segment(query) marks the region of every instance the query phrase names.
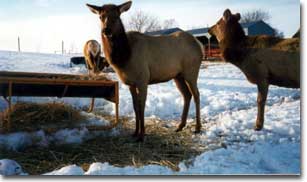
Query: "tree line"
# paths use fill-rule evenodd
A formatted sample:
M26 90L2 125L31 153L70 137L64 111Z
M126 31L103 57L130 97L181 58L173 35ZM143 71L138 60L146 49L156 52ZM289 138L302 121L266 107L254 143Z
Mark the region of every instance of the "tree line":
M174 28L179 26L176 20L174 19L170 19L162 20L157 17L156 16L140 10L133 13L128 19L125 24L126 24L127 30L132 31L136 31L144 33L145 32L149 32L161 30L165 29ZM263 21L267 23L271 20L271 15L266 11L259 9L253 9L255 10L250 10L242 14L240 23L248 23L262 20ZM284 37L284 33L278 29L274 28L275 34L276 37L280 37L282 38Z

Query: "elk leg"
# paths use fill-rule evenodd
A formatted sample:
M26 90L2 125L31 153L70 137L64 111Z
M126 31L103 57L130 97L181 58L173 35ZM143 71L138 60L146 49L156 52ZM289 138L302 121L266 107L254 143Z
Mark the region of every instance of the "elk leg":
M200 96L199 91L197 85L197 81L193 82L191 82L187 81L187 82L189 89L193 96L195 104L196 112L196 120L195 133L199 133L201 132L202 124L201 126L200 115Z
M133 102L133 105L135 113L136 126L135 133L134 132L133 137L137 137L139 133L139 125L140 127L139 120L139 111L137 106L138 104L137 99L137 95L136 88L131 86L129 87Z
M89 64L87 59L86 61L85 59L85 64L88 71L91 69Z
M90 107L89 108L88 113L91 113L93 111L95 103L95 98L92 98Z
M87 112L90 113L93 111L95 103L95 98L92 98L90 106ZM88 68L88 72L89 78L90 80L92 76L90 69ZM86 61L87 68L88 66L87 62Z
M146 103L147 93L147 85L145 86L139 87L137 88L138 102L139 113L140 125L140 134L139 132L137 141L141 141L140 142L144 141L145 131L145 122L144 115Z
M178 89L182 95L184 99L184 105L182 114L181 118L181 122L178 127L176 131L177 132L182 131L182 130L186 125L186 123L188 115L190 104L191 99L192 95L190 91L183 78L179 77L175 79L175 82Z
M265 104L266 104L267 97L269 85L267 82L267 81L263 82L262 82L257 85L258 89L258 97L257 99L258 111L256 123L255 130L258 131L259 131L263 129L264 119Z

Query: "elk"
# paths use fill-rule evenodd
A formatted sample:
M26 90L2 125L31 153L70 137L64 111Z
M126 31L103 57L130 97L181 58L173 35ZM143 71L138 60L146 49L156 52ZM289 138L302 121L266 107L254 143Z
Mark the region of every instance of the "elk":
M131 8L132 2L129 1L118 6L113 4L109 4L101 6L87 5L92 12L99 15L102 26L102 34L103 50L108 62L113 68L122 82L129 86L132 97L135 114L136 124L135 132L133 136L137 137L137 141L143 141L145 133L144 114L146 102L148 85L161 83L174 79L175 82L184 99L184 106L181 121L176 131L179 132L185 127L192 95L196 106L196 126L195 133L201 132L200 110L200 102L199 93L197 85L197 81L202 60L202 45L191 35L185 32L176 32L170 35L157 37L145 35L138 32L126 32L121 20L120 15Z
M85 60L88 71L89 76L95 78L104 68L104 67L108 66L108 63L103 60L105 59L101 57L101 47L99 43L95 40L90 40L88 41L87 41L84 47L83 53L84 53ZM92 98L92 101L90 106L88 112L92 112L94 108L95 98Z
M104 68L108 66L108 64L101 55L101 47L97 40L90 40L88 41L87 41L84 47L83 53L84 53L85 60L87 69L88 69L88 73L90 76L94 76L99 74Z
M264 114L269 85L273 85L290 88L300 88L300 62L299 39L283 39L267 36L256 36L250 37L245 35L244 31L239 23L241 16L240 14L232 14L228 8L224 13L222 18L213 26L209 29L209 33L217 38L221 51L221 55L224 61L231 63L239 68L245 75L250 82L257 85L258 91L257 105L258 111L255 128L258 131L263 129L264 121Z

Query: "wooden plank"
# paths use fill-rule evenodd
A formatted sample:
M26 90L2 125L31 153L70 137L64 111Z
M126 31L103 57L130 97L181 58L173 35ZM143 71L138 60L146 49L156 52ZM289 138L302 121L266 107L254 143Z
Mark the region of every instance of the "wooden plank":
M9 96L8 94L9 98L8 100L9 102L8 114L7 129L10 130L11 126L11 119L12 105L11 101L12 97L12 92L13 94L12 90L13 84L11 81L9 84L8 92Z
M79 85L54 84L53 85L38 83L40 84L26 83L27 84L21 83L17 83L13 82L14 84L13 86L14 92L11 96L36 97L60 97L58 98L66 97L79 98L77 97L84 98L103 98L112 102L116 103L116 88L116 84L108 86L95 85L91 86ZM7 97L9 94L9 84L0 84L0 95ZM63 92L65 94L63 97Z
M99 98L103 98L112 102L116 103L116 85L119 82L108 80L79 80L86 76L82 75L53 74L32 73L20 72L0 72L0 95L6 97L10 94L8 92L10 82L14 83L14 91L13 96L22 96L26 97L30 96L37 97L77 97L92 98L94 97ZM63 79L63 77L67 77L67 79Z
M79 85L86 85L90 86L95 85L113 85L117 82L113 81L95 80L77 80L59 79L50 79L32 78L24 78L6 77L1 77L0 82L1 83L8 83L11 81L15 83L20 83L39 84L51 84L49 85L56 84L60 84Z
M119 121L119 85L120 84L116 83L115 88L115 109L116 121L116 125Z
M47 97L55 97L94 98L103 98L114 103L115 103L115 123L110 126L99 127L95 126L91 127L90 130L102 130L114 128L118 124L119 120L119 94L118 92L119 86L117 81L112 81L107 79L103 80L81 80L84 79L90 79L86 76L82 75L54 74L46 73L10 72L5 72L1 71L0 74L0 93L4 98L8 98L9 107L8 112L9 117L12 109L11 100L12 96ZM10 118L8 118L8 126L8 130L10 127Z
M84 76L86 75L74 74L67 74L51 73L46 73L30 72L22 72L6 71L0 71L0 76L3 77L30 77L47 76L53 76L57 77L66 76Z

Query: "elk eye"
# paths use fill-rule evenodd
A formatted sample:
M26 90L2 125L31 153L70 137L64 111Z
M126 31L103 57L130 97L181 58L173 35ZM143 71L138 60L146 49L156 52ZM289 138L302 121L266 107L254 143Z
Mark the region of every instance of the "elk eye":
M107 17L105 15L101 15L100 18L102 20L103 20Z

